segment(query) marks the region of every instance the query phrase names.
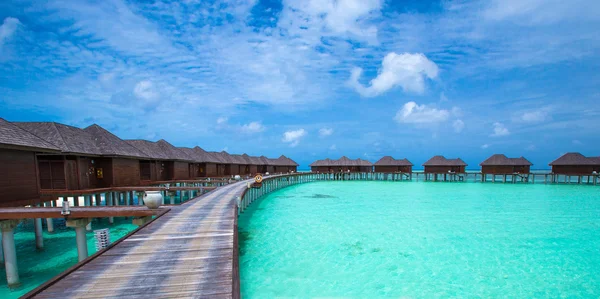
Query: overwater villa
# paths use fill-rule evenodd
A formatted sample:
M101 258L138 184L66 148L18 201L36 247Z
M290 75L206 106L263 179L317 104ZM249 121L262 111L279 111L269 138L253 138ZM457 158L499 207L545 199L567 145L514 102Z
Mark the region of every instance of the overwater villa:
M103 178L97 179L96 165L103 165L107 158L99 158L103 154L97 146L91 134L82 129L52 122L16 122L14 124L36 136L54 145L60 149L60 153L54 154L37 154L40 188L47 190L77 190L104 186ZM97 167L103 171L103 166Z
M441 173L439 174L445 173L465 173L467 164L462 159L458 158L452 159L448 159L440 155L438 155L433 157L427 161L423 164L425 173Z
M530 168L533 164L524 157L514 158L509 158L502 154L494 154L487 159L480 163L482 174L513 174L515 173L526 174L530 173Z
M40 203L40 182L38 174L38 168L37 153L44 154L60 154L60 149L54 145L34 135L14 124L0 118L0 173L3 177L0 180L0 206L19 206Z
M587 175L600 173L600 157L587 157L577 152L571 152L563 155L549 164L552 168L552 174L575 175Z
M140 174L141 180L147 183L155 181L166 181L172 179L173 175L173 170L175 167L175 163L174 159L170 157L158 143L146 140L126 140L127 143L146 155L145 159L139 161Z
M407 158L401 159L395 159L391 156L384 156L375 163L374 164L374 172L385 173L401 172L404 173L411 173L413 164Z
M276 159L272 159L271 161L274 166L274 172L279 173L296 172L298 164L294 161L287 157L283 155Z

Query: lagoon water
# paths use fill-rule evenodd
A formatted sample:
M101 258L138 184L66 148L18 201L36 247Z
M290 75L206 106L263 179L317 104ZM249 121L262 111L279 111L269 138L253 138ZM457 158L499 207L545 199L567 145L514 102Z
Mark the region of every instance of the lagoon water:
M243 298L488 298L600 298L600 189L592 186L571 185L405 182L315 182L290 187L270 194L252 204L239 220L241 285Z
M17 263L22 284L18 289L10 290L7 286L4 265L0 265L0 298L18 298L26 293L72 266L76 264L78 259L77 255L75 230L64 226L64 220L55 219L55 233L48 233L44 225L44 250L38 252L35 247L35 238L32 219L24 222L15 229L15 244L17 252ZM109 228L111 241L114 242L136 228L129 219L115 217L115 224L109 225L108 219L94 220L93 229ZM93 232L87 232L88 251L90 255L96 252L95 247L95 240Z

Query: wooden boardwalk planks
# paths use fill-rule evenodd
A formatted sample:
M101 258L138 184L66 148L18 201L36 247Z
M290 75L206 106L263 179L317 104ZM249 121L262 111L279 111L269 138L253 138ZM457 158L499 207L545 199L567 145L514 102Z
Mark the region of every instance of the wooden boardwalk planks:
M169 212L131 236L59 280L36 293L28 294L38 298L117 298L121 297L134 298L236 298L234 279L235 275L234 254L237 250L234 246L237 213L236 204L236 196L240 196L246 187L245 181L220 188L180 206L172 206Z

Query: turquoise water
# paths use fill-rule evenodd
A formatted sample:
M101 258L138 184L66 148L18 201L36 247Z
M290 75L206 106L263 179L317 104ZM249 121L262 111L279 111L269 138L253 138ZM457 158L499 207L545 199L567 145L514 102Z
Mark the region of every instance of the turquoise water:
M530 185L459 183L394 182L317 182L290 187L273 193L254 203L239 219L241 284L243 298L538 298L600 298L600 189L592 186L564 185Z
M4 264L0 264L0 298L18 298L58 274L77 263L77 254L75 233L74 229L66 228L63 221L55 219L55 233L48 234L44 224L44 251L36 251L33 221L29 220L21 223L15 230L15 244L17 251L17 262L22 285L18 289L10 290L7 286ZM115 223L111 226L106 218L92 223L94 229L109 228L112 243L138 227L131 223L132 219L119 218L115 217ZM87 232L88 254L96 253L93 232Z

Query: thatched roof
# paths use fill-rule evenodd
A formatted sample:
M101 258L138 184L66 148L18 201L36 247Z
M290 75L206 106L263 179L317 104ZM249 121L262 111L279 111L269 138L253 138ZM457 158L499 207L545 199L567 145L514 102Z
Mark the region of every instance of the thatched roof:
M1 118L0 119L0 145L23 147L28 149L54 152L58 152L59 148L53 144L48 142L41 138L21 128L20 127Z
M600 165L600 157L587 157L577 152L570 152L572 153L567 153L563 155L549 164L550 166L567 165L579 166L586 165Z
M196 152L196 156L200 159L199 160L198 162L205 163L221 163L221 160L215 157L215 156L208 152L198 146L197 146L192 149Z
M389 156L384 156L373 165L378 166L413 166L413 164L408 160L406 158L402 159L394 159L393 157Z
M243 157L247 160L249 165L260 165L263 163L260 160L260 158L247 155L245 152L242 156Z
M270 159L272 163L272 165L281 166L298 166L298 164L292 160L283 155L276 159Z
M220 151L222 152L209 152L212 156L218 160L220 164L235 164L231 156L225 151Z
M506 165L513 166L529 166L533 165L532 163L523 157L515 158L509 158L507 157L503 154L495 154L490 157L481 163L479 164L482 166L508 166Z
M191 161L198 163L202 163L204 158L204 156L202 155L193 148L183 147L177 147L177 149L183 152L189 157L192 159Z
M232 154L230 155L234 163L234 164L243 165L248 165L250 164L248 160L246 159L241 155L236 154Z
M467 165L463 160L459 158L453 159L448 159L443 156L439 155L433 157L423 164L423 166L467 166Z
M325 161L326 160L317 160L308 165L311 167L324 166L326 165L323 165Z
M272 161L268 158L264 156L260 156L259 158L262 163L261 165L274 165Z
M145 154L147 158L151 159L162 160L171 160L167 155L157 143L158 142L154 142L146 140L126 140L126 142L137 149Z
M194 161L194 159L188 155L187 154L163 139L160 140L156 142L158 146L165 154L170 160L187 161Z
M92 135L82 129L57 123L53 122L15 122L14 124L60 149L64 153L70 153L88 155L100 155L102 154L94 142Z
M110 156L118 156L138 158L147 158L148 156L133 146L101 127L95 124L83 129L91 135L97 147L103 155Z
M288 166L299 166L299 164L290 158L282 155L282 157L283 157L288 160Z

